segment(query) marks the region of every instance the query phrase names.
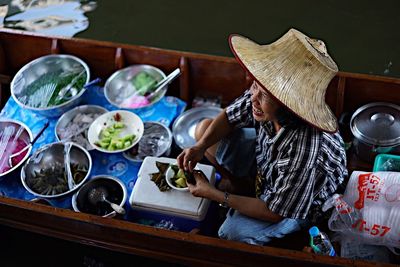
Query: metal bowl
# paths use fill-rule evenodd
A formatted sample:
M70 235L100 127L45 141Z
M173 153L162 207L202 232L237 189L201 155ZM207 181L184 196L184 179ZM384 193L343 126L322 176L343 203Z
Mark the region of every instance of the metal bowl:
M104 88L105 96L109 103L121 109L126 109L134 111L141 111L147 109L152 106L160 100L165 94L167 90L168 86L165 86L149 105L144 106L139 108L126 108L121 106L122 102L130 96L134 94L136 90L132 83L132 79L140 72L144 71L155 78L158 82L159 81L166 77L165 73L159 69L153 66L149 65L133 65L126 68L117 71L110 76L106 82Z
M90 116L94 114L99 114L99 116L109 111L101 106L93 105L83 105L74 108L63 114L58 120L55 127L55 135L58 141L70 140L82 146L89 151L94 149L90 144L88 140L88 130L91 124L98 116L93 116L93 121L89 122L91 117ZM68 125L74 119L79 121L75 124L77 129L71 129L76 135L72 137L66 136L67 133L64 132L64 130ZM80 114L87 115L87 121L83 120L79 120L76 116Z
M1 138L0 139L5 138L5 132L8 127L8 132L11 133L10 138L6 138L12 142L16 136L21 126L24 129L20 132L19 139L23 141L27 145L33 140L33 136L31 130L22 122L10 119L0 119L0 134ZM32 145L27 149L26 153L20 161L11 168L10 167L6 172L3 167L0 171L0 179L1 179L8 174L19 168L28 157L32 149ZM7 151L7 147L2 147L6 149L2 154L3 156L0 162L0 166L8 166L8 159L11 154L18 152L18 150L12 149L15 151ZM0 150L2 150L1 146Z
M172 128L173 136L176 144L182 149L184 149L195 145L196 141L194 136L196 127L199 122L206 118L215 118L222 110L221 108L213 107L196 107L198 108L193 108L186 111L179 116L175 121Z
M79 104L82 96L86 89L82 88L77 94L67 101L59 105L47 107L39 108L27 105L24 100L26 97L26 89L34 82L43 75L56 72L69 73L79 73L84 71L86 75L86 84L90 79L90 71L86 63L77 57L70 55L48 55L36 59L30 62L20 69L14 77L11 83L11 95L19 106L47 117L57 117Z
M101 216L106 217L113 217L117 215L117 214L107 203L103 202L96 205L91 204L88 195L91 190L95 188L101 187L105 187L108 191L108 195L107 199L112 202L122 207L125 203L127 199L127 190L124 184L118 179L114 177L106 175L100 175L94 177L89 181L77 192L73 195L72 200L72 205L74 210L78 212L83 212L87 213Z
M168 156L170 152L172 143L172 134L169 128L163 124L158 122L147 121L149 122L144 122L144 132L142 137L137 145L123 153L123 156L129 160L137 164L141 164L144 158L148 156L158 157L163 156Z
M87 179L89 177L92 166L92 160L88 151L81 146L74 143L55 142L47 145L37 150L24 165L21 171L21 180L23 185L27 191L36 196L44 198L55 198L64 196L78 189ZM80 182L69 188L67 184L67 189L56 192L45 193L42 189L40 193L36 186L39 181L37 176L47 177L39 182L44 186L52 186L50 189L58 185L65 184L65 182L60 183L57 179L61 176L51 175L54 173L60 172L64 174L63 170L65 165L65 153L69 144L71 144L70 154L70 164L71 168L75 168L72 166L78 166L78 169L82 169L87 170L81 173L82 178Z

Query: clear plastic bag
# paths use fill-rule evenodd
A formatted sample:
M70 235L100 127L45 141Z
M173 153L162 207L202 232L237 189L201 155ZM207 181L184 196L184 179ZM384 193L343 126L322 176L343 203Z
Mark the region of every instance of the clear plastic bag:
M332 207L335 207L328 222L328 226L330 230L356 237L364 244L379 245L383 245L389 248L395 253L394 248L400 248L400 173L394 172L381 172L369 173L354 171L351 176L345 192L343 196L335 195L324 203L323 210L325 211Z

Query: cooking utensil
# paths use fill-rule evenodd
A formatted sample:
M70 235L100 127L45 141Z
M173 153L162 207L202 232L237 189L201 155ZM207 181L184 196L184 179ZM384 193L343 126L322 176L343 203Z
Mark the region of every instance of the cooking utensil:
M136 90L132 95L127 98L121 103L121 107L128 108L138 108L143 107L148 105L152 102L158 97L160 92L164 89L164 87L170 83L176 78L180 75L180 69L178 68L171 73L166 77L157 83L155 87L153 92L147 95L141 96L143 95L138 95Z
M8 162L10 167L12 167L12 158L18 156L28 149L30 149L28 148L34 145L34 144L42 134L49 125L49 121L47 121L43 127L36 136L29 144L19 151L9 156Z
M197 107L188 110L181 114L175 121L172 127L173 136L176 144L182 149L193 146L196 142L194 134L195 133L195 129L198 123L202 120L206 118L215 118L222 110L221 108L213 107Z
M177 68L166 77L163 80L159 81L155 87L153 92L146 96L145 96L148 101L151 102L155 99L154 98L158 96L159 92L163 89L165 85L167 85L177 78L181 73L179 68Z
M135 94L137 88L133 85L132 81L137 74L144 72L151 76L158 82L165 78L167 76L161 70L151 65L139 64L141 65L133 65L123 69L117 71L110 76L107 80L104 87L104 91L107 101L118 108L123 108L122 103L128 98ZM164 96L166 91L164 86L164 88L152 102L144 106L138 107L127 107L131 110L140 111L149 109L156 103ZM148 100L143 97L142 99L148 102Z
M65 112L78 105L82 99L82 96L86 90L82 89L72 98L58 105L51 104L50 106L42 107L36 107L29 105L27 95L31 94L29 91L33 82L39 79L45 75L51 75L55 73L59 73L63 75L70 73L78 73L81 71L86 71L86 77L84 83L90 82L90 70L86 63L77 57L70 55L64 55L58 54L56 55L47 55L36 59L28 63L20 69L14 77L10 84L11 94L15 101L21 108L30 110L46 117L58 117L65 113ZM57 77L52 77L49 83L52 83L53 78L58 81ZM48 101L49 97L45 100Z
M377 154L382 153L387 153L396 154L400 153L400 106L391 103L381 102L374 102L363 106L356 110L352 116L350 123L350 128L354 138L353 143L356 152L359 157L365 161L372 162Z
M79 189L86 181L89 178L92 166L92 158L88 151L76 143L73 143L69 153L71 169L76 186L69 188L68 179L65 175L65 148L66 144L62 142L58 142L45 145L38 149L29 159L21 169L21 181L25 189L30 193L36 196L48 199L61 197L69 194ZM51 189L55 189L50 192L43 189L46 187ZM37 186L40 181L40 188Z
M124 208L118 205L107 200L108 192L106 188L101 186L100 187L96 187L91 189L91 190L88 194L88 198L91 204L96 205L100 202L105 202L109 204L113 210L120 214L125 214L125 212Z

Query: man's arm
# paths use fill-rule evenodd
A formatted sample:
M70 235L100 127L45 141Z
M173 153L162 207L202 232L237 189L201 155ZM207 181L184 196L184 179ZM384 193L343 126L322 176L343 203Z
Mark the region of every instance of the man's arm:
M273 212L268 209L266 203L259 199L254 197L249 197L237 195L229 194L227 202L228 206L234 209L247 216L261 220L268 221L276 223L282 220L283 217ZM222 204L225 200L225 193L221 191L217 190L212 192L213 196L209 198Z
M197 197L204 197L211 200L221 203L226 203L230 207L238 211L243 214L256 219L273 222L275 223L281 221L283 217L273 212L267 208L267 204L258 198L252 197L241 196L232 194L228 195L228 199L225 198L225 193L217 189L210 184L202 174L195 173L194 176L196 179L196 185L188 184L189 189L192 194Z
M226 113L226 112L225 108L212 122L205 132L201 138L196 144L195 146L203 148L205 150L216 143L229 134L233 130L233 126L229 123Z

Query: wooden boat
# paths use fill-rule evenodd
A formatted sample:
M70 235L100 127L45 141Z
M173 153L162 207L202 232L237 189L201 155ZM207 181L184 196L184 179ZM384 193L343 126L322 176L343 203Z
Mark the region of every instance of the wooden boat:
M188 233L160 229L116 219L109 219L5 197L0 197L0 224L44 235L121 252L190 265L225 266L229 265L252 266L269 264L287 266L376 266L373 262L335 257L320 256L290 249L290 241L285 242L284 247L255 246L224 240L199 234L195 231ZM179 81L173 83L168 93L179 97L190 104L196 94L220 95L224 106L242 93L244 89L251 84L251 80L233 58L205 55L99 41L41 36L24 32L2 29L0 33L0 92L1 108L10 96L9 85L14 74L29 61L47 54L70 54L78 56L88 64L94 76L106 79L116 70L132 64L152 64L167 73L178 67L183 71ZM350 73L339 72L330 84L326 96L327 102L338 117L344 112L352 112L357 108L369 102L382 101L400 104L400 79ZM350 150L348 166L349 170L372 170L372 165L361 161Z

